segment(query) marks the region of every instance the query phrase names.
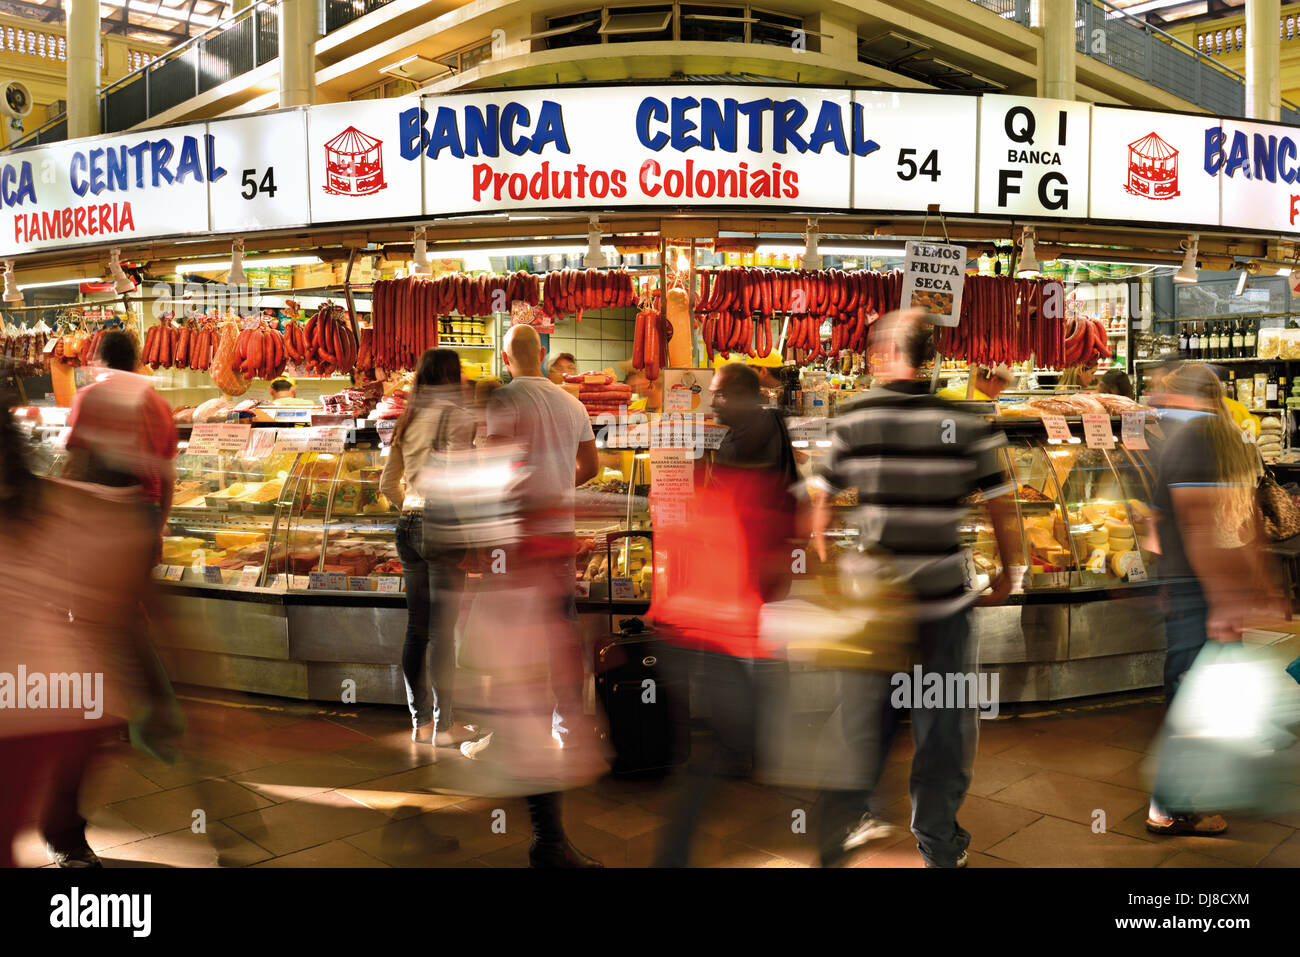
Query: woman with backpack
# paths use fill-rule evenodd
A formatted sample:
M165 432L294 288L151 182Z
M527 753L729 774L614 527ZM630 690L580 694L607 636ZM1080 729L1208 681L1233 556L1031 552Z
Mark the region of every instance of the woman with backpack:
M412 740L441 747L456 747L476 736L471 729L454 721L451 691L455 667L455 630L466 574L458 565L464 556L462 549L448 550L424 539L424 499L417 486L417 477L432 453L471 449L477 421L464 406L460 359L452 349L429 349L420 358L409 405L397 422L380 483L381 492L401 514L396 528L396 544L403 567L409 618L402 656L402 668L413 727ZM430 644L432 648L432 669L427 666Z

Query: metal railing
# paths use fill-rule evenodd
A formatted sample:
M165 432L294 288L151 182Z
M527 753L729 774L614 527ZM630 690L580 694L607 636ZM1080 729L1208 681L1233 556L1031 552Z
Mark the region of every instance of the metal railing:
M1243 116L1245 111L1245 77L1192 47L1103 0L1076 0L1076 24L1077 50L1218 115ZM1281 122L1300 125L1300 106L1283 100Z
M1006 20L1018 23L1026 27L1030 27L1030 10L1031 0L972 0L977 4L997 14Z
M144 122L214 88L279 58L278 0L260 0L103 89L100 96L101 128L102 133L120 132ZM386 5L391 0L323 0L323 33L329 33ZM59 115L14 143L14 147L39 145L66 140L66 115Z

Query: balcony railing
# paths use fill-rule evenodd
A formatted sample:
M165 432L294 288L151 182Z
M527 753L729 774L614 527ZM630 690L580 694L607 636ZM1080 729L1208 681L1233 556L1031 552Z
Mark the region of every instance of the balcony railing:
M258 68L278 58L278 0L258 1L105 88L100 94L101 130L105 133L120 132L134 127L218 86ZM389 0L324 0L324 32L329 33L385 5ZM61 114L27 135L13 147L39 145L67 139L66 116Z
M1189 45L1102 0L1076 0L1077 50L1218 115L1242 116L1245 110L1245 77L1215 61ZM1300 106L1283 100L1282 122L1300 124Z
M1030 27L1030 0L972 0L977 4L997 14L1007 20L1018 23L1026 27Z

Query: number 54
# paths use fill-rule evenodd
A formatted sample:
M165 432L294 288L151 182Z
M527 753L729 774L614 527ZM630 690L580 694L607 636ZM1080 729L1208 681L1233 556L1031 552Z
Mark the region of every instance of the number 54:
M268 167L259 184L256 180L256 169L243 169L241 196L248 201L254 199L259 192L265 193L273 198L278 188L274 185L273 167Z
M915 178L918 174L928 176L932 181L936 181L940 174L938 164L937 149L930 151L918 169L916 162L913 158L918 151L911 148L902 148L899 154L898 164L900 168L897 174L901 181L909 181Z

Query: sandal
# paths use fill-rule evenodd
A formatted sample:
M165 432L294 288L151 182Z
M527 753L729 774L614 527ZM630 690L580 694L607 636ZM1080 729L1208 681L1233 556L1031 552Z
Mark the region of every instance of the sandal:
M1212 836L1223 834L1227 829L1227 823L1219 814L1174 814L1168 822L1155 820L1148 816L1145 829L1154 834Z

